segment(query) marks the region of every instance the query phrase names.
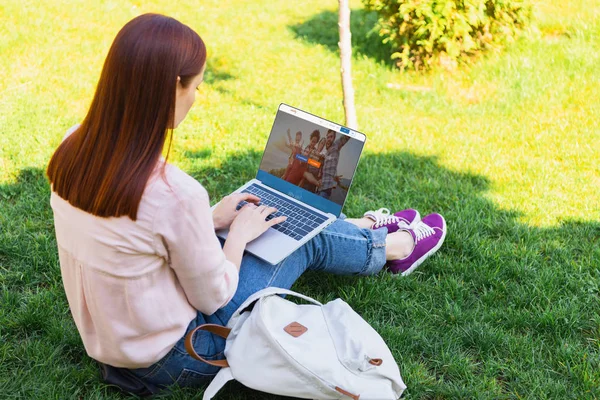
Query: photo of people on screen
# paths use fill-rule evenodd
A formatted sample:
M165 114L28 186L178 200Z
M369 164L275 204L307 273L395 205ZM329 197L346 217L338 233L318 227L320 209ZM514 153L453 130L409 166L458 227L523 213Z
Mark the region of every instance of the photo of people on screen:
M260 169L319 196L343 205L364 143L345 134L316 124L287 113L280 111L277 117L261 164Z

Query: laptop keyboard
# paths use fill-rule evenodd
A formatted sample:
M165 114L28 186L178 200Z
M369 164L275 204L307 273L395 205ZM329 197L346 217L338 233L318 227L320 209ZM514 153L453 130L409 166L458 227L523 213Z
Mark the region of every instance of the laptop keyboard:
M297 203L290 201L277 193L255 184L252 184L241 192L257 195L261 200L260 205L264 205L277 208L278 211L270 215L267 220L281 216L287 216L287 220L282 223L274 225L272 228L287 235L292 238L299 241L307 235L314 229L326 221L325 217ZM242 201L237 206L238 210L248 202Z

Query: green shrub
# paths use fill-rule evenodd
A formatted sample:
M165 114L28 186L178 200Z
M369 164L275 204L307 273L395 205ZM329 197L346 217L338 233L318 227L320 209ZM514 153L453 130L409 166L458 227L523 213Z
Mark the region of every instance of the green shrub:
M435 64L450 64L455 65L484 50L501 46L515 39L530 20L531 8L527 0L362 0L368 10L375 10L379 13L378 27L379 35L383 37L383 41L391 43L393 50L391 56L401 68L427 69Z

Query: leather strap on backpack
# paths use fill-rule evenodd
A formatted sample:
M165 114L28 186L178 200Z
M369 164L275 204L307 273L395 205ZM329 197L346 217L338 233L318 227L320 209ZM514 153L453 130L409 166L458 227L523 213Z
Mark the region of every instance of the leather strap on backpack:
M195 328L186 335L185 343L185 347L188 353L195 359L210 365L224 368L229 366L227 360L208 360L198 355L193 346L193 337L197 330L202 330L207 331L214 334L226 339L230 333L231 329L220 325L212 324L204 324Z

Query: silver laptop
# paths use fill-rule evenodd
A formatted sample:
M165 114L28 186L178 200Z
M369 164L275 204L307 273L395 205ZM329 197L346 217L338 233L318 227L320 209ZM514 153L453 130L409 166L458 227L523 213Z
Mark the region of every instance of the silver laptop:
M255 195L261 199L260 204L276 207L278 211L269 217L287 216L287 220L270 228L263 234L248 244L245 250L272 264L279 263L339 217L350 187L366 139L365 135L285 104L280 104L256 177L234 192L247 192ZM216 233L221 238L227 239L228 230L221 230ZM244 205L240 202L238 209Z

